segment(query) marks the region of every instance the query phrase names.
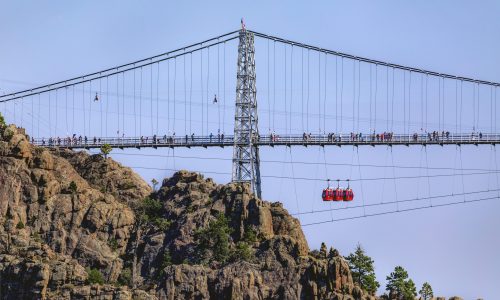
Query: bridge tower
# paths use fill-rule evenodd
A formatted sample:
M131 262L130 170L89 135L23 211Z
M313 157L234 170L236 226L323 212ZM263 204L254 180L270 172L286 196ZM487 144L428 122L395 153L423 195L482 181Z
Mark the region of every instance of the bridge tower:
M258 145L254 143L259 136L256 91L256 82L254 37L253 33L247 32L243 26L239 34L237 73L236 100L234 134L234 142L232 174L232 182L250 183L252 190L257 197L261 199L261 189L260 166Z

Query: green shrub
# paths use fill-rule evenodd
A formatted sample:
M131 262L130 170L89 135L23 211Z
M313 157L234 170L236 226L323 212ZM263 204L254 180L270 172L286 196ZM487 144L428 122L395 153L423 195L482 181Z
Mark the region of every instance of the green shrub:
M147 197L143 200L139 206L139 221L143 224L147 224L152 225L163 231L169 228L171 222L163 217L163 207L162 203L158 200Z
M115 238L111 238L108 242L109 247L113 250L111 251L115 251L117 250L119 245L116 239Z
M157 275L160 277L164 275L164 269L169 266L172 265L172 259L170 253L171 252L167 249L165 249L162 257L160 263Z
M197 244L196 255L198 262L205 263L215 261L225 263L230 257L230 235L232 231L228 224L229 223L224 214L220 213L214 221L210 222L206 228L199 230L195 233L195 240Z
M34 241L39 243L43 241L42 240L38 232L34 232L32 236Z
M105 159L106 159L110 152L113 150L110 144L105 144L103 145L102 145L100 149L101 153L101 155L103 155Z
M104 284L104 277L102 273L97 269L92 268L92 269L87 268L87 270L86 270L88 275L87 282L89 284L100 284L100 285Z
M118 280L118 284L124 286L130 286L132 282L132 273L130 268L124 268L120 274Z
M252 248L250 247L248 243L241 241L239 242L238 242L232 256L234 261L241 260L248 261L252 261L254 257L254 253Z
M251 244L255 243L258 239L257 238L257 233L254 228L253 226L246 226L245 229L243 240L248 243Z
M24 223L20 220L17 224L16 227L18 229L24 229L25 227Z
M69 189L73 194L77 192L77 184L73 181L72 180L69 186Z

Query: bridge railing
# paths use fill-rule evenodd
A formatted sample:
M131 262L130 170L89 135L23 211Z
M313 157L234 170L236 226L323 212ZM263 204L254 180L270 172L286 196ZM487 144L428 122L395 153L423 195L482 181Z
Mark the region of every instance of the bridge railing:
M474 133L469 134L443 133L438 134L434 133L408 134L381 133L383 134L351 134L347 135L335 134L311 134L281 135L273 134L253 137L253 143L260 146L291 145L392 145L402 144L406 145L413 144L459 144L500 143L500 134ZM102 138L70 137L62 138L58 137L52 138L40 138L30 140L34 145L46 147L77 148L98 148L105 144L108 144L115 148L146 147L163 147L230 146L234 144L234 137L231 135L222 135L200 136L189 135L185 136L154 136L130 137L106 137Z

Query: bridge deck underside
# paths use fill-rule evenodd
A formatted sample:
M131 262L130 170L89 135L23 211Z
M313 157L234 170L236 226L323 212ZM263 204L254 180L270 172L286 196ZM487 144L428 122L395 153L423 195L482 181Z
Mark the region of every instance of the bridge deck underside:
M253 144L257 146L342 146L388 146L401 145L410 146L419 145L423 146L430 145L474 145L489 144L491 145L500 144L500 134L482 134L481 136L477 134L455 134L447 136L430 136L422 134L423 135L392 135L392 137L370 135L361 137L318 135L303 136L301 135L285 135L263 136L254 139ZM38 146L53 148L88 149L96 149L107 143L114 148L157 148L166 147L175 148L182 147L186 148L197 147L230 147L235 145L233 136L226 136L222 137L216 136L189 136L187 137L165 137L157 138L153 137L131 138L94 138L86 140L77 138L73 139L68 138L60 139L56 138L52 139L32 139L32 143Z

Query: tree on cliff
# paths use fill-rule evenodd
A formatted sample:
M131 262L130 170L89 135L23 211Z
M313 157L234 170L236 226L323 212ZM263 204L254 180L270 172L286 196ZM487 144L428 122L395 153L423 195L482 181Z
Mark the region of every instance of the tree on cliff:
M5 128L3 127L7 127L6 126L5 120L2 114L0 112L0 129Z
M352 253L348 256L346 258L349 264L354 282L358 283L361 288L367 291L373 295L377 290L380 285L377 281L374 271L373 261L370 257L366 255L364 250L359 243L354 253Z
M216 220L209 223L208 227L200 230L195 233L195 239L197 243L197 261L203 263L208 263L214 261L225 263L230 257L230 235L232 231L228 224L229 222L223 213L219 213Z
M419 292L423 300L430 300L433 296L433 291L431 285L427 282L425 282L422 287L420 291Z
M417 295L416 291L416 287L413 281L408 278L408 273L404 268L400 266L396 266L394 270L390 275L386 277L387 283L386 290L389 291L389 295L391 299L395 298L396 299L413 300L416 295Z
M109 155L109 154L112 150L112 149L111 145L107 144L103 144L105 145L102 145L100 149L101 153L104 157L106 159L107 159L107 155Z

